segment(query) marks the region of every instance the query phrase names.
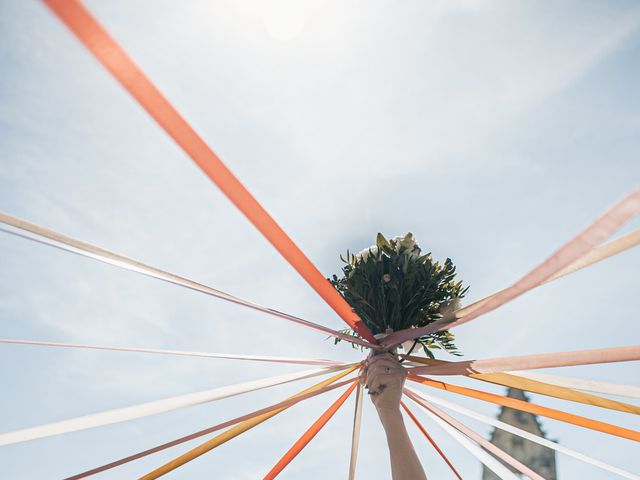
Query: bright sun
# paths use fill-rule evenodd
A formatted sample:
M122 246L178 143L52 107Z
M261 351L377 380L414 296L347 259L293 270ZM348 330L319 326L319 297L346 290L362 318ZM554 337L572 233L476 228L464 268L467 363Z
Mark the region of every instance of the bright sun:
M262 21L267 31L271 37L281 41L289 41L299 36L304 30L309 14L309 7L308 3L300 0L279 0L266 3L262 11Z

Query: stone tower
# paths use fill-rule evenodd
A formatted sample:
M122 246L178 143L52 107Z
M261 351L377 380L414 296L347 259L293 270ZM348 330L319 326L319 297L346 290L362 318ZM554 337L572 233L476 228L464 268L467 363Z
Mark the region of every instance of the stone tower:
M491 436L492 443L539 474L547 480L557 480L556 470L555 451L499 429L494 429ZM535 415L506 407L502 407L498 417L499 420L541 437L546 437ZM525 393L519 389L509 388L507 396L518 400L529 401ZM483 466L482 480L500 480L497 476L489 469ZM516 473L511 467L506 466Z

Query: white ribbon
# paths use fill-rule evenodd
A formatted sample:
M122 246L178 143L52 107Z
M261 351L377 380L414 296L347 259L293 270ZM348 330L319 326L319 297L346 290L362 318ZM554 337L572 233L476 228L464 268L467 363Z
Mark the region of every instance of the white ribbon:
M508 424L468 409L459 405L429 394L407 387L415 395L431 402L479 421L521 437L538 444L565 454L623 477L634 480L640 480L640 476L636 475L583 454L542 437L533 434Z
M106 411L6 433L0 435L0 446L97 427L154 415L235 396L253 391L346 369L355 364L349 364L305 371L266 378L168 398L164 399Z
M459 443L481 462L491 470L499 477L504 480L519 480L519 478L500 462L495 458L466 437L439 417L421 405L417 404L421 410L425 413L450 436Z
M254 355L232 354L201 352L172 350L131 347L121 347L87 344L82 344L55 342L28 340L4 339L0 339L0 343L19 345L28 345L71 348L90 349L113 351L173 355L225 359L254 361L292 364L311 365L323 365L328 366L343 365L344 362L320 359L308 359L291 357L258 356Z
M355 474L358 454L360 433L361 427L362 410L363 392L362 385L359 381L357 388L352 435L352 441L350 459L349 473L348 480L355 480Z

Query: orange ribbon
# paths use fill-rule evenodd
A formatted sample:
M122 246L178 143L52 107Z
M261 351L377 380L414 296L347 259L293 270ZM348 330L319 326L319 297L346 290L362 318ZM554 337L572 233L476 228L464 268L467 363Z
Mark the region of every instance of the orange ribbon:
M371 332L341 296L292 240L172 105L106 30L78 0L43 0L47 5L67 26L96 58L135 99L232 202L347 324L370 343L377 343Z
M620 437L636 441L640 441L640 432L580 416L571 414L565 412L519 400L490 393L433 380L410 374L406 377L415 382L443 390L452 392L522 411L546 417Z
M311 392L301 394L286 400L235 418L165 443L142 451L108 463L103 465L66 478L64 480L80 480L144 457L184 443L233 425L250 420L258 416L266 414L282 408L291 406L303 400L310 398L351 383L354 380L350 379L349 380L341 381Z
M415 416L409 409L404 402L401 402L401 405L405 411L409 416L418 428L446 463L459 480L462 480L462 478L450 461L436 443L423 426Z
M272 480L296 457L327 423L344 403L356 387L358 380L356 380L312 425L294 444L268 473L263 480Z
M212 450L243 433L273 417L290 407L290 405L281 407L277 409L249 419L238 424L213 438L194 448L147 474L141 477L140 480L154 480ZM356 365L308 388L290 398L303 395L307 393L322 389L327 386L338 381L359 367L361 365Z

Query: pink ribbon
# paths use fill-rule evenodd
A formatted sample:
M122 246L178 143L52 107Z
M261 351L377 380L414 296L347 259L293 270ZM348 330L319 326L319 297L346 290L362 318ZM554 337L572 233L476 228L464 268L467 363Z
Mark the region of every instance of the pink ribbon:
M340 339L372 348L374 345L364 340L280 311L266 307L169 272L164 271L116 253L88 243L11 216L0 212L0 223L10 226L15 230L0 228L0 231L79 255L158 279L173 284L272 315Z
M499 307L541 284L588 253L637 214L640 212L640 188L630 193L601 216L573 239L564 245L554 254L514 284L495 295L477 308L455 320L447 319L442 319L426 327L407 329L392 333L379 341L383 346L395 345L427 334L452 328L468 322Z
M595 364L620 362L640 360L640 346L628 346L626 347L619 347L563 352L506 357L455 362L450 362L429 366L411 368L410 373L424 375L466 375L476 373L492 373L536 369Z

